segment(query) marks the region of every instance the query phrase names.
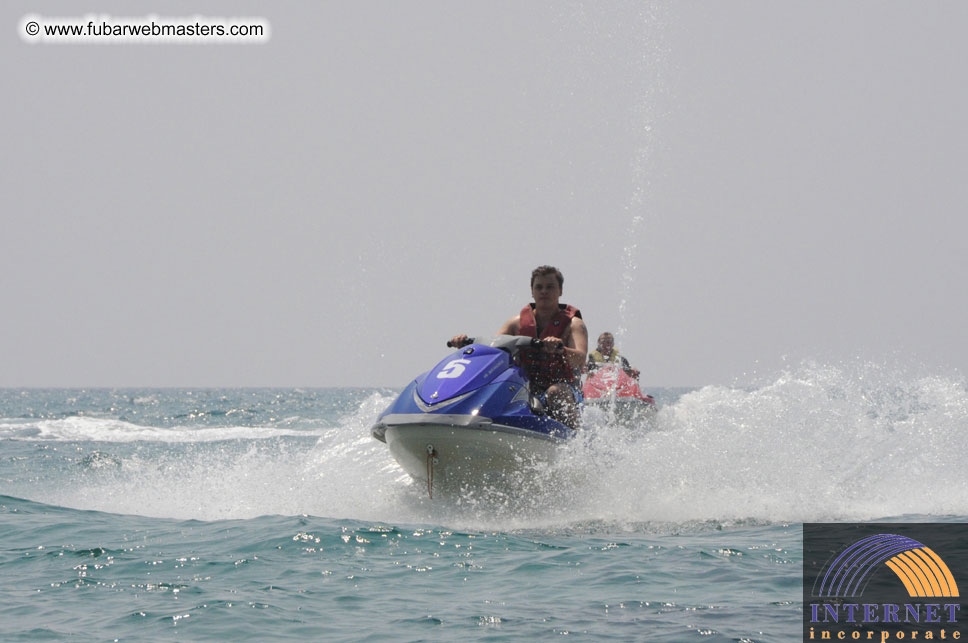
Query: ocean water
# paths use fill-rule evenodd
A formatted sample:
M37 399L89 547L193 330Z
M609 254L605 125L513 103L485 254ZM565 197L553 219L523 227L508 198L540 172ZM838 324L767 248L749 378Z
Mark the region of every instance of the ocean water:
M653 391L661 405L655 426L630 428L612 423L607 413L590 412L582 436L521 488L470 492L459 498L429 499L423 486L410 481L368 429L395 392L383 389L253 390L1 390L0 405L0 640L486 640L784 641L800 640L802 521L853 520L968 521L968 469L961 463L968 424L968 390L958 376L908 375L884 367L805 364L754 386Z

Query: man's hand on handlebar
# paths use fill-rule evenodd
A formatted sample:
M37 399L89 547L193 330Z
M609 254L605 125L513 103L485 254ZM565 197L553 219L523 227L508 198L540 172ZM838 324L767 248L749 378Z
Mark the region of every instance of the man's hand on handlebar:
M561 338L555 337L548 337L541 340L542 347L543 351L553 353L563 353L565 347Z
M448 347L456 348L460 348L469 344L473 341L465 334L458 334L451 338L447 343Z

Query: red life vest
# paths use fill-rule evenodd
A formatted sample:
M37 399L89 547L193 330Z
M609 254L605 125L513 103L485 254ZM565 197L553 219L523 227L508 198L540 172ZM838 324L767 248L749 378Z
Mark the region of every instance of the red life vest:
M521 364L536 389L545 389L555 382L566 382L577 386L578 374L569 364L563 354L547 354L540 350L523 350L521 354ZM538 335L534 311L535 304L530 304L521 310L518 335L541 339L552 337L562 338L574 317L582 318L580 310L573 306L563 304L559 304L559 310Z

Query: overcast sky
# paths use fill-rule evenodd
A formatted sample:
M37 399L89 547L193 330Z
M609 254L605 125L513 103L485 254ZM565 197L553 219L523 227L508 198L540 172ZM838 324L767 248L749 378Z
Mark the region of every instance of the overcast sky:
M399 386L446 355L445 339L458 332L491 333L529 301L529 274L539 264L556 264L565 275L564 300L581 308L592 336L611 330L647 386L729 384L803 360L902 360L942 372L968 369L966 281L968 274L968 82L968 2L946 2L474 2L97 2L85 4L13 0L1 6L0 68L3 77L0 265L0 386ZM23 15L78 16L93 12L120 16L261 16L271 24L271 40L265 45L28 45L17 31Z

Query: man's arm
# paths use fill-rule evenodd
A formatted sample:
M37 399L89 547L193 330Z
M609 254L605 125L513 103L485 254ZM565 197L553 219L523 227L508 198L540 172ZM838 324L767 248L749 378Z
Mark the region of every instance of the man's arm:
M575 369L582 369L587 358L588 338L587 328L582 319L575 317L571 321L570 328L565 345L565 356L570 366Z
M506 321L502 327L497 332L497 334L512 335L518 335L520 328L520 315L518 315Z
M640 375L640 371L637 369L631 367L629 361L625 357L620 355L623 370L631 377L635 379L638 379Z

